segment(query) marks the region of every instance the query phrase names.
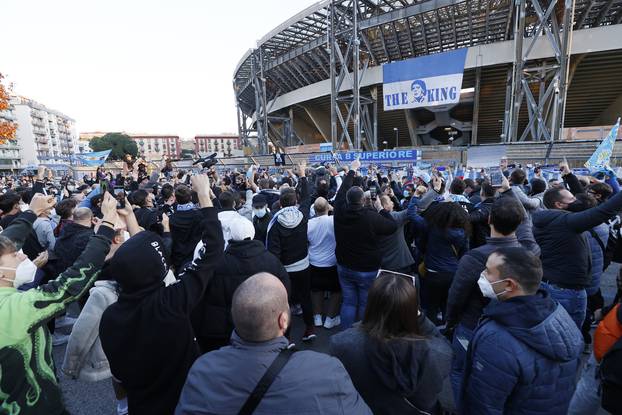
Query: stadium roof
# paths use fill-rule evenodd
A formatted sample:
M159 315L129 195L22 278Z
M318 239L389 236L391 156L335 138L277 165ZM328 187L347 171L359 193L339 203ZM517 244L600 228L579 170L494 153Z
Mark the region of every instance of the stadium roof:
M513 1L505 0L359 0L359 23L361 30L361 53L368 54L371 67L388 62L465 47L494 43L512 39L513 33ZM276 28L259 41L258 46L263 56L268 101L283 94L330 78L327 31L330 1L326 0L309 7ZM622 23L622 0L576 0L574 30ZM240 108L245 114L252 114L255 109L255 99L251 75L252 51L248 51L237 66L234 75L234 86ZM526 37L533 35L536 21L536 12L529 2L526 19ZM335 5L346 13L351 13L350 0L336 0ZM559 0L560 8L554 12L563 14L563 2Z

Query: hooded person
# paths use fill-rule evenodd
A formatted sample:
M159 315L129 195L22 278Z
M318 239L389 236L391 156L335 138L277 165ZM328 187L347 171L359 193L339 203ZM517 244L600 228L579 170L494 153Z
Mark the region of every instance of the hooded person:
M285 267L289 275L292 286L292 299L295 304L301 304L303 317L306 328L302 340L307 341L315 339L313 314L311 298L308 243L307 236L309 213L311 204L310 191L305 172L305 166L297 166L296 173L299 177L298 187L300 194L300 204L297 206L297 192L292 188L287 188L282 191L280 198L281 209L275 214L268 225L266 245L267 249L277 257Z
M254 274L266 272L276 276L290 293L290 280L287 272L279 260L271 253L266 251L263 242L253 239L255 232L252 222L241 216L230 223L230 239L223 256L216 266L213 277L209 282L202 300L192 313L192 322L201 350L205 353L229 345L234 326L231 313L231 307L233 295L238 286ZM200 241L197 252L203 247Z
M197 259L181 273L179 282L166 287L163 281L169 270L169 263L166 257L163 239L151 231L143 231L132 237L119 248L104 271L118 282L120 290L119 300L107 308L102 317L99 330L102 346L110 364L111 373L127 393L129 413L154 415L173 413L188 371L200 352L190 320L190 314L200 300L217 264L221 257L223 244L221 228L209 194L209 180L206 175L193 176L193 188L197 190L201 209L204 248Z

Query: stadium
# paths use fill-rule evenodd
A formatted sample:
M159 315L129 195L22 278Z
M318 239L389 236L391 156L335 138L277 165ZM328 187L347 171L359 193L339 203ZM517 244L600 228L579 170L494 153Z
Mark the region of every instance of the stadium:
M433 152L500 145L528 159L568 156L586 159L622 112L622 0L516 0L335 0L316 3L283 23L261 39L256 48L245 52L234 72L233 85L237 105L239 133L243 143L257 154L267 154L272 149L329 142L333 149L380 150L399 147L419 148ZM392 102L385 94L387 66L453 52L465 51L459 97L452 104L400 109L386 108ZM433 72L444 65L425 69Z

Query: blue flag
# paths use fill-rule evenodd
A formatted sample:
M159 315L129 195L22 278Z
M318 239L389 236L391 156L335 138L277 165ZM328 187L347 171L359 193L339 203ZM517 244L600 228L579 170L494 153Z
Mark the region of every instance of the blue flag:
M611 130L609 134L601 143L590 158L585 164L585 167L591 170L598 170L609 166L610 159L612 154L620 123L620 118L618 118L617 122Z
M106 151L94 152L88 153L76 154L75 156L76 160L83 164L87 166L101 166L105 162L111 151L110 149Z

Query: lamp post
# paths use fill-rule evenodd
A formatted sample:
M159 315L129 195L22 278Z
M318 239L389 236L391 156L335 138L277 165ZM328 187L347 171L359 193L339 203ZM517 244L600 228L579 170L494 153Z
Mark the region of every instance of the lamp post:
M399 145L399 129L396 127L393 128L393 129L395 132L396 143L395 148L396 148L396 150Z
M384 140L386 141L382 141L382 143L385 151L387 149L388 145L388 141Z

